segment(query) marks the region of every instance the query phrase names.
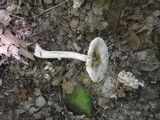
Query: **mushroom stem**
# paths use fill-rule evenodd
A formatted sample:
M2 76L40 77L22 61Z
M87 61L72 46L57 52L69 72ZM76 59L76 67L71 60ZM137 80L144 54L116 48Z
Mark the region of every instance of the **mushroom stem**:
M34 55L37 57L42 58L58 58L59 59L64 58L68 58L77 59L82 61L86 61L88 57L87 55L81 54L74 52L60 51L47 51L43 49L37 44L36 43Z

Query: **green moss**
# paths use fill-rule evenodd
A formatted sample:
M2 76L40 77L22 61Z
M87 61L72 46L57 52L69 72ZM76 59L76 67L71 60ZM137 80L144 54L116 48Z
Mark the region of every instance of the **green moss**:
M75 114L79 115L84 114L88 117L92 117L94 109L92 108L94 108L92 102L92 96L90 92L86 90L80 85L76 85L74 88L74 90L72 94L66 94L65 90L63 94L64 101L68 109L74 113Z

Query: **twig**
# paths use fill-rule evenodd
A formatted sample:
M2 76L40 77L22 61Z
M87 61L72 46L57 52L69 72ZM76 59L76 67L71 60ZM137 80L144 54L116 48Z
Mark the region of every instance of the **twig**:
M47 9L41 13L30 18L30 19L38 17L51 10L57 7L58 7L63 4L67 2L68 2L68 0L64 0L66 1L62 2L59 4L48 9Z
M24 19L24 17L22 17L15 15L11 13L11 16L21 19Z
M68 110L65 104L63 98L62 100L61 90L59 88L59 94L58 92L59 99L61 106L61 108L62 106L64 110L64 114L63 114L66 120L69 120L69 117Z

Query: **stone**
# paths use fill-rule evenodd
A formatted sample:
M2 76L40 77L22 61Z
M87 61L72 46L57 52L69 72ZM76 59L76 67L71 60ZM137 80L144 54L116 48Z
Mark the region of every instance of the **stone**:
M43 96L40 96L36 99L35 103L36 101L36 106L41 107L45 106L47 102L46 101Z

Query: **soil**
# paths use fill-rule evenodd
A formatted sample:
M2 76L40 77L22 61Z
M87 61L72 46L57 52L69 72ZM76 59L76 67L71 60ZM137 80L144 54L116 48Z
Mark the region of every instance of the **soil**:
M73 1L71 0L64 2L64 0L27 0L4 0L0 2L0 8L5 10L10 7L14 9L11 11L11 23L4 29L9 28L13 34L26 41L32 43L32 45L28 46L28 51L33 54L34 50L34 44L38 43L43 49L48 50L71 51L87 54L89 43L96 37L101 37L107 45L109 50L109 61L108 76L112 76L115 81L119 72L123 70L132 72L139 81L144 82L144 87L140 87L137 89L128 90L124 87L116 89L115 94L119 97L115 98L107 98L99 89L103 87L103 83L93 83L90 79L85 68L85 63L77 60L69 59L43 59L35 57L35 61L30 59L25 56L21 56L21 60L17 60L13 58L8 58L4 63L0 64L0 120L61 120L65 119L74 120L82 119L87 120L93 119L98 120L160 120L160 53L160 4L159 0L105 0L94 0L87 0L78 8L73 8ZM71 111L67 110L62 97L62 85L64 81L76 81L83 85L87 89L93 93L93 103L97 111L91 119L83 115L74 115ZM26 31L32 32L29 34L18 34L17 31L25 28ZM36 102L39 96L43 97L42 104L40 105ZM25 23L25 27L22 28L22 23ZM17 6L14 8L13 5Z

